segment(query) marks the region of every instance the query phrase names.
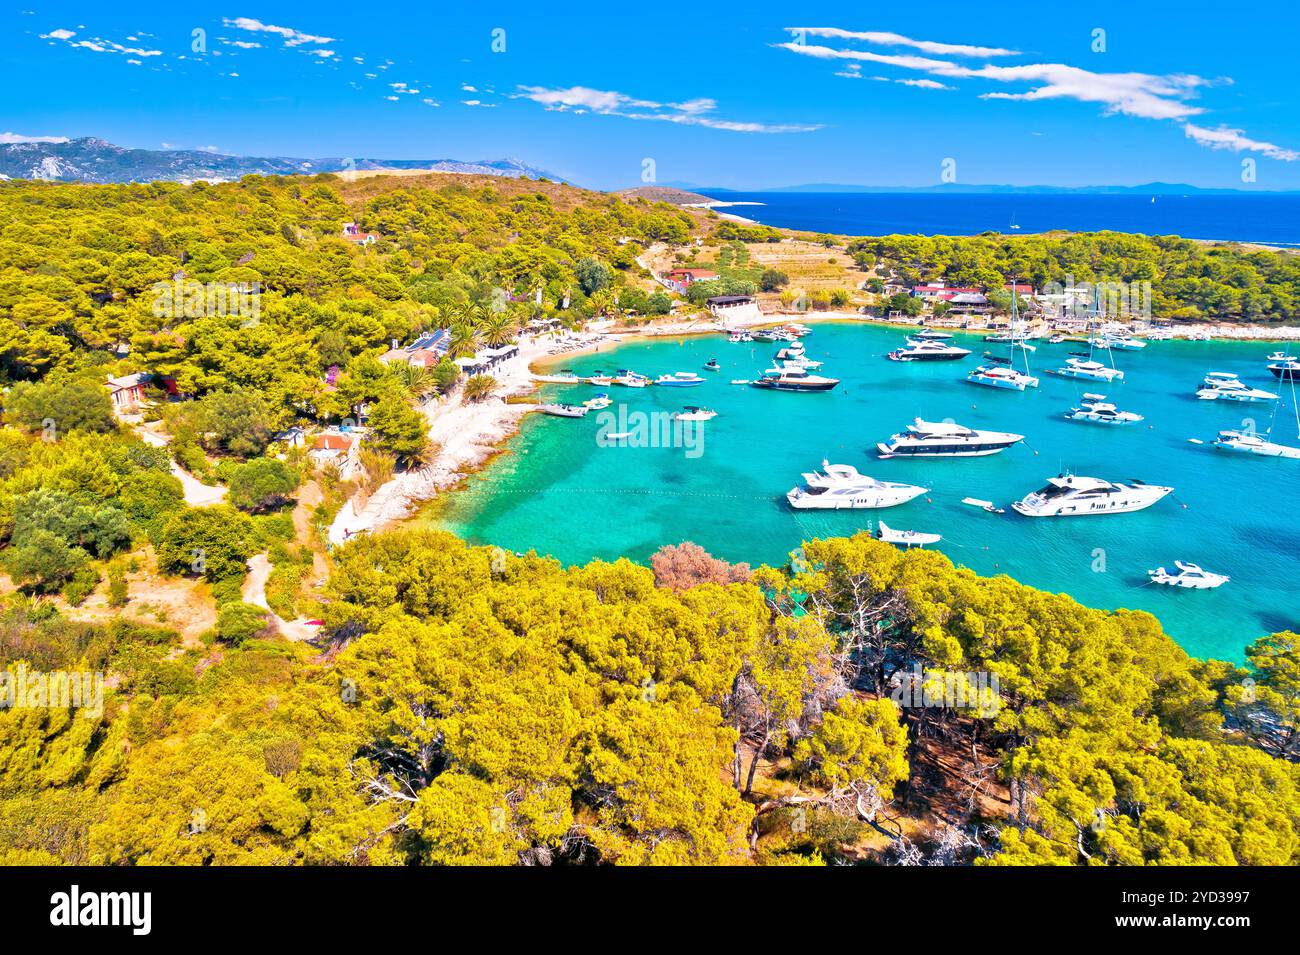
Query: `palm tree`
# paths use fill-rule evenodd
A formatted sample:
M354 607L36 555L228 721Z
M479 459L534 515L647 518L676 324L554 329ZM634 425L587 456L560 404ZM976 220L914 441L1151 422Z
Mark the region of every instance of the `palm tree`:
M500 312L488 312L478 324L478 329L486 343L491 347L500 347L513 339L516 329L516 320L510 312L502 311Z
M484 374L475 374L467 379L463 388L463 395L466 401L473 402L478 402L490 396L497 386L497 381L492 376Z
M403 363L396 366L396 376L402 385L413 398L422 399L435 389L436 385L435 377L431 369L425 366Z
M481 336L477 327L466 320L458 319L450 327L451 336L449 346L448 357L453 359L461 357L471 357L476 353L481 342Z

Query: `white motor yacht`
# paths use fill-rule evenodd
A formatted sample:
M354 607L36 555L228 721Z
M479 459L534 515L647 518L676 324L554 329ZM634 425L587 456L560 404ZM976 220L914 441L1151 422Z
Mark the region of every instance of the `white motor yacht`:
M768 369L760 378L749 383L753 387L771 390L798 392L822 392L832 390L839 384L839 380L810 374L804 369L785 367L781 369Z
M876 538L885 542L900 545L906 548L922 546L935 543L941 540L942 535L911 530L900 530L888 527L882 520L878 525Z
M609 407L613 402L606 393L600 393L583 402L583 406L592 410L600 410Z
M803 474L804 485L790 490L786 495L790 506L797 509L872 509L890 507L905 503L926 492L926 488L908 484L880 481L861 474L853 466L823 462L822 470Z
M986 355L985 362L965 377L971 383L1005 389L1023 391L1028 387L1039 387L1039 379L1014 368L1008 360Z
M1269 356L1270 362L1267 367L1272 374L1280 380L1300 380L1300 362L1294 357L1278 352Z
M1124 376L1123 372L1101 363L1084 357L1073 357L1068 359L1065 365L1049 372L1061 377L1107 381L1123 380Z
M1147 347L1147 342L1132 337L1121 335L1107 337L1107 348L1118 350L1137 351Z
M1148 571L1151 583L1188 589L1214 589L1230 581L1228 576L1212 573L1193 563L1175 560L1174 564L1179 572L1173 573L1163 567Z
M587 407L564 404L543 404L538 406L538 410L545 414L553 416L569 418L579 418L583 417L587 414L589 409Z
M616 375L611 381L612 384L628 387L639 388L647 387L651 384L651 380L646 376L624 369L620 369Z
M1045 486L1011 505L1015 511L1026 517L1084 516L1138 511L1151 506L1172 492L1172 487L1150 485L1139 481L1113 482L1091 477L1076 476L1068 473L1049 479Z
M888 353L887 357L895 361L905 362L918 361L935 361L958 360L971 354L970 350L939 340L915 338L909 338L904 346Z
M995 454L1023 440L1023 435L1004 432L976 430L954 423L925 421L919 418L905 430L876 445L880 458L905 457L962 457L985 456Z
M1227 400L1251 402L1276 400L1278 395L1248 386L1234 373L1210 372L1204 379L1201 387L1196 393L1200 400Z
M689 387L704 384L704 378L692 372L679 372L664 374L655 379L654 384L658 386L677 387Z
M1072 408L1063 415L1069 420L1103 424L1129 424L1144 420L1144 416L1131 412L1118 410L1115 405L1105 401L1105 395L1085 393L1079 407Z
M1226 430L1220 432L1212 444L1221 450L1292 459L1300 459L1300 448L1274 443L1254 431L1246 430Z
M552 374L533 375L533 380L540 383L575 384L583 380L569 369L563 369L560 373Z

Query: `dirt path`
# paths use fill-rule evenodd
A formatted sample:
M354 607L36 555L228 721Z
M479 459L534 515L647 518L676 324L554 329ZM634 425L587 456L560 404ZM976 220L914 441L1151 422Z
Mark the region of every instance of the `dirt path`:
M248 573L241 589L241 596L244 602L264 609L279 632L289 640L302 641L313 638L317 633L317 628L309 625L306 617L300 617L290 621L286 621L270 609L266 596L266 585L274 568L264 552L248 559Z

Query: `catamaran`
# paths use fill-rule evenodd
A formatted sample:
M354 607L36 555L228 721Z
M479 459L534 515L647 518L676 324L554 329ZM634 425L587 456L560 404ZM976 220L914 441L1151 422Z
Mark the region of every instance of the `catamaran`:
M1131 412L1118 410L1115 405L1105 401L1105 395L1085 393L1079 407L1075 407L1064 413L1065 419L1102 424L1129 424L1144 420L1144 416Z
M822 470L802 474L804 486L791 489L787 494L787 500L791 507L798 509L874 509L901 505L926 492L926 488L908 484L881 481L861 474L852 465L832 464L822 461Z
M1204 378L1201 388L1195 393L1200 400L1227 400L1253 402L1271 401L1278 398L1277 394L1250 387L1241 381L1236 373L1211 372Z
M1176 560L1174 563L1179 573L1172 573L1163 566L1147 572L1151 583L1188 589L1214 589L1230 581L1228 576L1210 572L1193 563Z
M1039 379L1012 367L1010 360L994 356L986 353L984 357L984 363L971 372L965 379L971 383L1005 389L1023 391L1028 387L1039 387Z
M1012 504L1014 510L1026 517L1086 516L1137 511L1151 506L1172 492L1172 487L1152 485L1140 481L1116 482L1066 473L1049 479L1045 486Z
M1123 380L1124 376L1123 372L1084 356L1089 353L1073 353L1079 356L1068 359L1065 365L1048 372L1061 377L1107 381Z
M1023 440L1023 435L1002 432L975 430L958 424L945 422L927 422L919 418L905 430L876 445L880 458L903 457L907 456L956 457L988 456L999 452Z

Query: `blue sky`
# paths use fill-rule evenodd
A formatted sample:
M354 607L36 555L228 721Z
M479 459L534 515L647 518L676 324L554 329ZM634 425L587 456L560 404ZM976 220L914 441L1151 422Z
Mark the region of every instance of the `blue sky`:
M125 146L207 148L230 154L377 158L519 158L582 184L605 189L640 184L649 159L656 179L749 189L813 182L934 185L948 167L958 182L1067 185L1184 182L1210 187L1300 190L1300 118L1293 50L1300 15L1293 0L1254 0L1248 5L1198 0L1080 4L1020 3L815 4L472 3L297 4L228 0L179 5L65 3L51 6L19 3L0 17L0 52L9 80L0 91L0 139L94 135ZM1255 182L1242 182L1245 159L1254 160Z

